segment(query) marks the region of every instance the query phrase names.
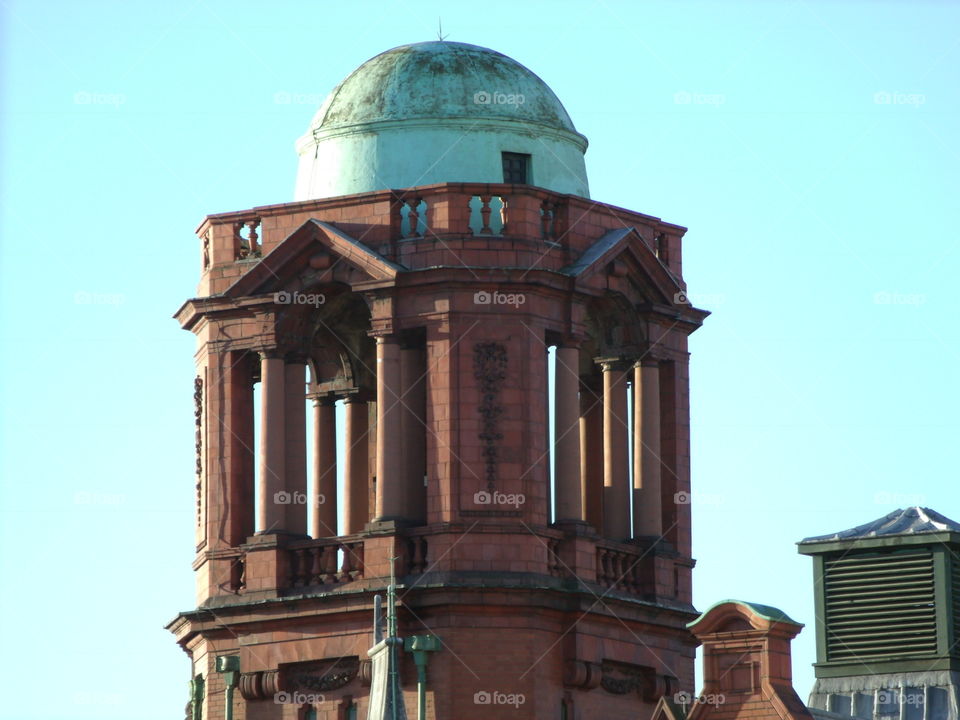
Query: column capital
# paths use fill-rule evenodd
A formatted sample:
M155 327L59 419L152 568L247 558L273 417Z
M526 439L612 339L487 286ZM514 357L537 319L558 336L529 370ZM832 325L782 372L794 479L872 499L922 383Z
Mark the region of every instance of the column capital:
M262 348L256 351L258 353L260 360L280 359L284 359L284 354L278 347L272 347L270 348Z
M334 406L338 398L335 395L327 394L318 395L317 393L309 396L315 406Z
M628 370L632 365L630 360L621 356L615 357L600 357L594 358L594 362L599 365L600 365L603 372L620 371Z
M635 360L632 367L658 367L661 361L660 358L647 354Z
M392 328L387 329L376 329L367 332L368 336L373 338L378 345L383 344L400 344L402 340L401 333Z

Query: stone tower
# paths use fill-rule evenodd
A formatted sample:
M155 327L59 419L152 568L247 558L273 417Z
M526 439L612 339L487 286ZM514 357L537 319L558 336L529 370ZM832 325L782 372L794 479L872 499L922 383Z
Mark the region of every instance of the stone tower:
M297 145L300 159L295 202L207 216L198 229L202 257L198 295L181 306L175 318L196 336L196 609L183 612L168 626L192 662L192 718L367 718L374 595L383 593L395 558L399 680L411 718L426 677L424 717L451 720L498 717L582 720L648 717L661 696L694 689L691 583L687 337L707 316L687 303L681 269L682 226L589 199L583 155L587 145L553 92L527 68L494 51L456 42L428 42L392 49L361 65L332 92Z

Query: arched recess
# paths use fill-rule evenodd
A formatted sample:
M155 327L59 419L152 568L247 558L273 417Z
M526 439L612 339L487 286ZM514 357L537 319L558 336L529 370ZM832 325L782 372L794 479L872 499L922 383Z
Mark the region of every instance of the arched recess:
M321 287L325 302L310 310L306 318L306 356L310 374L308 395L313 401L311 436L311 481L314 509L311 515L311 537L323 537L342 534L358 532L369 520L376 495L370 473L376 462L376 436L370 429L375 426L376 408L376 343L370 335L370 310L363 296L353 292L347 284L330 284Z
M352 292L345 284L325 287L325 302L312 312L310 318L310 338L307 352L311 375L311 393L341 396L354 393L362 393L372 398L375 390L376 346L374 339L369 334L371 327L369 307L362 296Z

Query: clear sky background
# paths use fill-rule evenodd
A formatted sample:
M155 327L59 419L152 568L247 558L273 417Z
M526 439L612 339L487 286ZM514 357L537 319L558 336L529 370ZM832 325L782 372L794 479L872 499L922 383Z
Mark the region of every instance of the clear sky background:
M2 1L0 284L3 329L0 566L4 718L179 718L187 699L188 662L163 625L193 603L193 338L169 317L194 292L201 261L194 229L205 214L292 200L296 160L293 145L327 92L362 61L393 46L436 38L438 15L448 39L492 47L530 67L553 88L590 144L587 163L593 197L687 226L683 264L693 302L715 313L691 339L695 601L700 610L729 596L774 605L808 626L794 643L795 684L804 699L814 678L812 562L796 554L795 541L872 520L896 508L919 503L960 520L957 453L960 341L957 324L960 5L947 2L412 2L32 2Z

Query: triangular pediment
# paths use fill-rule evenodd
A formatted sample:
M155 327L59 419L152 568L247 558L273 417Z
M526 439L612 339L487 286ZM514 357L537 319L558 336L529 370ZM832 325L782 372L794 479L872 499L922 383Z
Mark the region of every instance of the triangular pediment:
M390 282L406 268L385 258L370 247L327 222L310 219L292 233L250 269L225 291L224 296L235 298L337 282L352 285L359 282Z
M665 695L659 698L654 709L651 720L686 720L687 716L687 707L681 702L677 702L676 698L684 698L684 694L678 693L673 696Z
M585 287L596 281L597 276L607 272L611 262L619 260L627 263L632 270L642 276L644 286L649 288L655 296L650 300L661 303L673 303L678 295L683 293L683 288L665 264L661 261L634 227L624 227L609 230L586 249L580 257L561 271L574 278L578 286Z

